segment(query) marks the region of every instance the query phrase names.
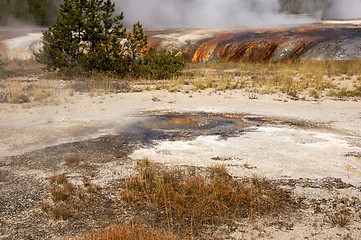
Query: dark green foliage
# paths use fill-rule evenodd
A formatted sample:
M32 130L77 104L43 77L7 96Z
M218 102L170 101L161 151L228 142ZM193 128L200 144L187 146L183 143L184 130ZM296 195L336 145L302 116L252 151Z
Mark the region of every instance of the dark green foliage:
M182 70L186 65L185 61L181 56L177 56L173 53L156 53L154 49L151 49L140 61L137 66L138 69L132 73L136 76L142 76L147 77L153 79L169 79Z
M322 19L326 19L333 18L332 13L330 10L333 0L278 0L280 7L280 12L284 12L294 14L306 14L317 15L321 13L322 15L321 14Z
M7 72L5 68L5 64L6 65L0 58L0 78L5 78L7 76ZM0 56L1 58L1 53Z
M48 26L53 23L57 14L59 5L62 0L4 0L0 1L0 25L9 25L14 23L14 20L19 21L23 24L23 23L30 24L28 23L44 26Z
M118 40L126 38L126 33L120 21L123 19L123 14L113 17L114 5L110 0L105 1L101 0L78 0L80 1L65 0L61 6L59 15L53 26L43 33L43 39L44 43L43 50L36 56L38 61L46 65L46 70L50 71L54 71L58 70L65 75L89 74L93 72L108 72L114 70L116 65L119 71L126 64L123 60L122 56L126 54L124 48Z
M77 23L81 19L82 9L77 10L73 8L73 3L70 1L65 1L60 11L59 16L52 27L50 27L48 31L43 32L43 36L44 44L43 49L40 53L36 55L38 61L47 65L45 70L54 71L60 68L63 73L68 74L71 72L79 72L81 67L77 60L82 54L82 45L80 36L75 36L80 34L80 27ZM81 7L80 1L77 3Z
M4 64L5 65L1 59L0 57L0 70L4 68ZM0 56L1 58L1 53Z
M43 37L44 45L42 51L36 55L37 60L45 65L45 70L50 71L58 71L63 74L70 76L77 75L91 75L95 73L103 73L120 76L163 78L169 78L183 68L185 64L183 60L173 54L161 54L157 55L154 51L146 51L147 39L143 32L142 25L138 22L134 24L132 32L126 32L121 22L123 18L123 14L114 17L114 10L115 4L110 0L81 0L77 1L69 0L64 0L64 2L60 7L59 15L54 24L47 31L43 32Z

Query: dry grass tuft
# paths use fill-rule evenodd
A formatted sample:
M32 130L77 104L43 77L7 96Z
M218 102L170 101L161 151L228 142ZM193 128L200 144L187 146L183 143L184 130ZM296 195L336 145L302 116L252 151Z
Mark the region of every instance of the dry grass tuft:
M32 85L32 86L34 101L40 101L45 99L51 96L51 92L49 90L45 89L45 87L41 85Z
M51 91L40 84L30 84L26 86L25 86L20 82L13 82L9 87L8 96L10 104L11 103L18 104L25 103L33 101L41 101L51 96Z
M230 82L229 78L231 77L227 74L224 74L218 84L218 88L217 89L221 91L223 91L227 89L229 89Z
M76 154L69 154L66 158L65 160L65 164L70 167L75 167L79 165L80 161L81 161L79 156Z
M113 79L107 76L99 75L95 75L93 78L89 79L79 78L73 83L72 88L75 92L100 93L105 93L105 94L109 93L130 92L131 90L130 84L129 81L125 80L119 80Z
M360 59L353 61L336 61L304 62L274 63L270 62L258 63L247 62L233 63L218 62L205 65L193 65L184 71L182 76L193 81L195 90L202 90L206 88L214 88L221 91L238 88L243 89L247 91L257 89L258 92L262 92L266 94L281 92L288 95L293 99L297 99L308 95L315 98L320 98L325 95L342 98L356 97L360 97L361 77ZM340 89L343 84L351 85L346 89Z
M317 89L311 89L309 93L311 97L316 98L314 99L319 99L320 97L320 95Z
M42 205L42 210L50 216L57 220L67 220L75 216L79 216L86 213L86 211L91 211L93 207L95 202L97 202L99 188L91 183L91 179L83 175L83 182L84 186L76 186L71 183L68 178L64 173L59 175L55 175L49 178L50 188L49 186L50 197L43 200Z
M190 238L184 237L178 237L170 233L165 233L151 227L147 227L140 223L130 223L132 224L119 223L101 231L93 232L79 239L86 240L178 240L182 239L186 240Z
M337 226L341 227L345 227L350 221L350 212L346 209L348 208L344 208L339 211L335 211L331 213L328 214L328 217L334 227Z
M204 85L202 76L200 75L201 76L197 76L194 81L193 86L193 90L195 91L200 90L204 90L206 86Z
M178 78L174 78L170 83L167 88L169 92L176 92L180 91L182 83L183 83L182 80L183 79Z
M65 174L61 174L57 175L54 175L50 177L50 184L62 184L66 181L66 177Z
M9 99L11 103L18 104L29 102L30 102L29 96L25 94L19 86L14 86L16 85L12 86L11 86L9 90Z
M207 71L205 75L206 83L206 87L208 88L212 88L214 83L213 74L213 72L211 71Z
M74 191L74 187L71 183L67 181L66 177L62 174L63 175L58 175L51 177L50 181L51 185L50 190L51 195L54 202L64 201L68 199L68 197L72 195Z
M122 199L130 204L140 205L146 208L151 206L156 208L158 212L162 212L164 220L170 229L177 227L185 226L195 232L199 230L202 225L216 225L230 222L235 219L240 218L246 218L278 212L295 207L295 203L288 192L277 187L277 185L267 180L255 177L251 179L237 180L230 176L224 167L217 167L209 168L206 176L196 175L191 171L171 170L161 170L152 165L148 159L144 159L139 164L139 175L123 180L123 186Z
M64 221L68 219L72 216L72 213L68 207L64 204L60 204L53 207L52 212L54 219L59 220L64 220Z
M66 175L62 174L60 175L55 175L50 178L50 191L52 202L55 204L50 204L45 202L44 201L42 205L42 209L47 213L51 215L57 220L66 220L72 216L72 212L70 208L67 203L74 193L75 187L67 180Z
M355 202L350 201L348 198L339 197L338 196L332 204L332 206L329 206L326 210L326 215L333 226L336 227L336 226L343 227L347 226L350 223L352 215L351 211L347 208L351 205L355 205Z

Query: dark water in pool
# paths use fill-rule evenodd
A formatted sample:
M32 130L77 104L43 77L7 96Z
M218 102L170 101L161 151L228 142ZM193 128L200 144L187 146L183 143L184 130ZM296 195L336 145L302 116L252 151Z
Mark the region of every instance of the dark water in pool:
M252 131L267 121L261 119L247 118L241 116L221 114L190 113L188 114L169 114L152 116L144 121L140 121L127 128L127 131L121 134L131 139L142 142L149 142L153 140L170 139L170 140L189 139L204 135L215 135L221 138L225 138L239 135L246 131Z

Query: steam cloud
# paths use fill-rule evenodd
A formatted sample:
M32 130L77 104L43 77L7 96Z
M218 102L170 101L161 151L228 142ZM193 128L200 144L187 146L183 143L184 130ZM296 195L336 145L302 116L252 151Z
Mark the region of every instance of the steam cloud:
M232 27L239 26L262 25L286 24L312 22L320 19L322 14L327 11L326 15L335 18L356 18L361 17L361 0L323 0L329 3L328 9L319 9L319 13L312 12L313 16L298 16L280 12L280 0L115 0L118 12L124 12L125 16L125 24L129 26L138 20L147 28L174 27L208 27L212 28L219 27ZM313 1L309 1L308 5L313 4ZM312 5L307 7L312 10ZM298 0L289 0L295 2Z
M192 0L123 0L116 3L125 14L125 22L132 23L139 20L145 27L182 27L186 26L199 27L220 27L265 24L276 24L288 22L292 23L296 21L295 16L290 17L285 14L278 14L278 0Z
M332 4L330 9L330 13L333 18L344 19L348 19L346 18L352 19L361 18L361 0L333 0L333 4Z

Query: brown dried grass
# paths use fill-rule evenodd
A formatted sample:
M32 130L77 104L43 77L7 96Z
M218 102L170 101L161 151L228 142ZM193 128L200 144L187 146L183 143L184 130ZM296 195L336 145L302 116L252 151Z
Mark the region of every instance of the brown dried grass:
M165 233L151 227L148 227L140 223L133 223L127 224L123 223L119 223L108 228L100 231L95 231L78 239L85 240L178 240L182 239L186 240L190 238L184 237L177 237L176 235L167 232Z
M325 95L337 97L359 97L360 93L359 89L361 86L361 67L360 69L361 60L356 60L352 61L318 61L314 62L310 61L300 62L279 62L275 63L271 62L256 63L252 62L241 62L237 63L221 62L204 65L194 65L184 71L183 78L193 78L195 82L200 82L196 77L205 75L207 82L206 86L214 88L221 91L234 88L230 86L237 86L241 88L245 88L245 86L249 86L253 89L255 88L266 93L282 92L292 97L296 97L301 94L306 95L313 95L312 90L317 90L321 95ZM352 77L356 79L354 85L345 91L340 91L340 86L344 82ZM201 90L201 88L196 87L195 90ZM236 77L226 78L233 75Z
M206 175L197 175L190 171L159 169L154 166L148 159L144 159L139 164L139 175L123 180L122 185L124 189L122 193L122 199L130 204L157 209L156 211L165 213L163 218L170 230L184 225L192 232L196 232L204 225L217 225L231 222L236 219L245 218L264 215L288 209L293 209L296 205L289 192L281 189L274 183L270 181L256 177L249 179L238 180L229 175L225 167L215 167L209 168Z

